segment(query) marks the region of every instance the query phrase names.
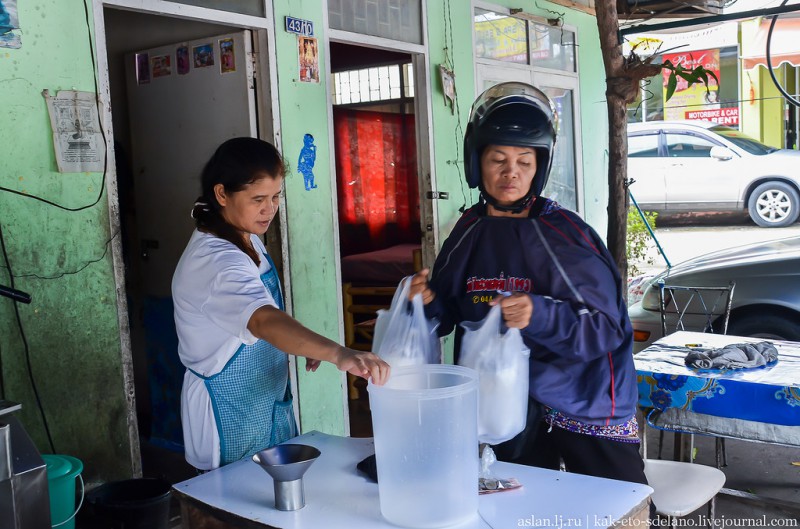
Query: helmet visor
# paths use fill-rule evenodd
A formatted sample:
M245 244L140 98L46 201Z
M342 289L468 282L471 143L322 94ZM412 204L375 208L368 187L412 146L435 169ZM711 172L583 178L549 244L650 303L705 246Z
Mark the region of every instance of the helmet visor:
M544 92L526 83L514 82L505 82L494 86L483 92L473 104L470 119L480 122L488 110L495 111L508 105L522 104L533 104L546 114L552 124L553 130L557 135L558 129L558 118L554 103Z

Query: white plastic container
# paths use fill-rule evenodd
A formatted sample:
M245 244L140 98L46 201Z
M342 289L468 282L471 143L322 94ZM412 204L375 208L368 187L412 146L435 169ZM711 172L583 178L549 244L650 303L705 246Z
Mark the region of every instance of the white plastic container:
M400 526L416 528L436 528L461 523L477 516L479 465L477 429L478 405L478 376L474 370L454 365L427 364L395 368L385 386L368 385L373 426L381 513L386 520Z

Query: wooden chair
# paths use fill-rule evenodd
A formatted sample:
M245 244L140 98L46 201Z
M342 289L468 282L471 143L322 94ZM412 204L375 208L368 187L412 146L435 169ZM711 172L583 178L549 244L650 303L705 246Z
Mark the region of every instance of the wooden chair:
M354 349L366 351L371 351L375 324L378 310L389 308L397 287L386 286L354 286L350 283L343 283L343 317L345 340L344 346ZM349 400L358 400L364 385L359 378L347 373Z
M378 310L389 308L397 286L379 286L357 285L348 282L343 284L343 320L345 340L344 345L350 348L367 351L372 350L375 324ZM359 382L356 377L348 374L348 395L350 400L358 400L360 393ZM412 253L413 271L417 272L423 268L421 249L415 249Z
M345 337L345 346L355 349L371 351L375 320L379 309L389 309L396 287L386 286L354 286L350 283L344 283L343 288L343 314Z

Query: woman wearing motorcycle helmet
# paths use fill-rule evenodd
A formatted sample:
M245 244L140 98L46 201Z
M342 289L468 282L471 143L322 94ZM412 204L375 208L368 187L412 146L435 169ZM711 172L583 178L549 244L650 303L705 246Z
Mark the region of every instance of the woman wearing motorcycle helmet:
M464 140L465 177L469 186L480 190L480 201L464 213L445 242L430 275L425 269L413 277L410 297L422 292L428 316L440 319L439 333L443 336L456 329L456 359L463 330L458 323L483 320L492 305L500 304L506 326L520 328L526 346L530 348L529 424L519 436L494 448L500 459L557 470L562 459L568 471L600 477L645 483L635 412L637 392L632 353L632 333L617 268L602 240L577 214L540 195L549 177L557 129L557 117L553 103L543 92L528 84L509 82L490 87L474 102Z

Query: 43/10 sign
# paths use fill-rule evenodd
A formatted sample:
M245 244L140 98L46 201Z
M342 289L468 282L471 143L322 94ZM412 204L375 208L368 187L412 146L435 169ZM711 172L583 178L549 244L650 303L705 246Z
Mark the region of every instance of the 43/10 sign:
M285 18L285 30L288 32L297 34L303 36L313 36L314 34L312 21L300 19L288 16L285 17Z

